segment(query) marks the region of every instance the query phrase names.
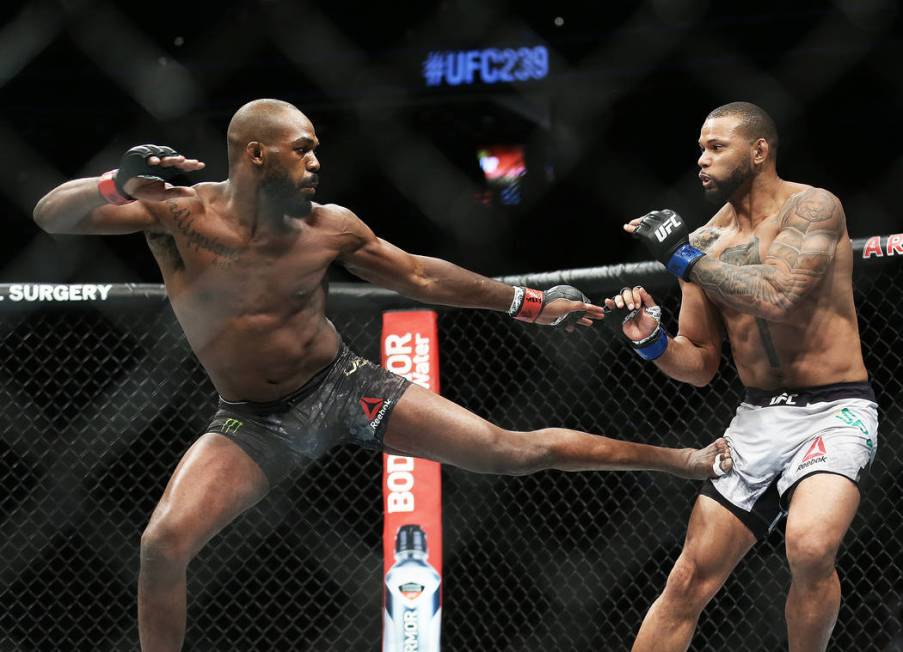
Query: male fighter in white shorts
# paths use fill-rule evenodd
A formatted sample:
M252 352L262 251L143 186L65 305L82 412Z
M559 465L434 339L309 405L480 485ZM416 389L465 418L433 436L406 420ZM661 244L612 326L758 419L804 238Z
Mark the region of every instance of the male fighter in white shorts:
M746 394L726 432L734 460L734 472L706 482L692 512L684 547L661 594L647 614L632 649L661 652L688 649L700 613L755 541L766 536L786 509L786 552L792 576L785 612L791 652L825 650L841 604L840 586L835 567L836 553L860 503L858 481L873 459L877 444L877 408L862 356L852 288L852 252L841 202L829 191L778 178L775 165L778 140L773 120L755 104L737 102L714 109L703 124L700 136L699 174L705 194L721 207L710 221L690 235L682 217L670 210L654 211L624 226L679 278L682 292L678 334L672 338L659 325L660 310L643 288L630 288L606 303L614 318L639 353L673 378L699 386L707 385L717 371L725 333Z

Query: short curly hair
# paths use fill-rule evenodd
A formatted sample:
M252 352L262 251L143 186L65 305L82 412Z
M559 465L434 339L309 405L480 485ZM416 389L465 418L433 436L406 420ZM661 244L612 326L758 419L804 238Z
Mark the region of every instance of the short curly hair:
M776 161L779 142L777 129L774 121L766 111L757 105L747 102L737 101L720 106L709 113L706 119L731 116L740 118L739 129L753 141L761 138L765 139L769 146L769 156Z

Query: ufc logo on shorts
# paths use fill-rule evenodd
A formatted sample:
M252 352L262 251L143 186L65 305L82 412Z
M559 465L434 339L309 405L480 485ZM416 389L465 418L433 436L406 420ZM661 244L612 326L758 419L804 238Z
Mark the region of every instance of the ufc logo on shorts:
M778 405L782 403L786 405L796 405L796 403L793 399L799 395L795 394L791 394L781 393L780 395L773 397L770 401L769 405Z
M673 228L680 227L681 224L673 214L669 219L658 227L655 232L658 241L663 242L670 234Z

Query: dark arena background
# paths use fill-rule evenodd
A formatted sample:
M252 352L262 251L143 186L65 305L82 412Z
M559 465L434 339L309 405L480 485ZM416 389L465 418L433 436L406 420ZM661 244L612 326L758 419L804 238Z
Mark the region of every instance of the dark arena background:
M753 101L771 112L781 133L780 176L830 189L843 201L857 256L854 279L864 353L881 409L879 453L862 487L864 500L837 561L845 597L829 650L903 651L903 510L901 421L903 242L899 205L903 166L899 132L903 90L900 6L888 0L752 4L656 0L588 10L589 3L427 2L388 6L337 1L221 3L199 15L200 5L38 0L4 6L0 28L0 200L2 211L0 295L0 650L137 650L136 595L139 537L178 459L210 419L216 396L175 323L143 236L51 237L35 226L30 214L39 197L68 178L95 176L115 166L125 148L146 142L167 144L208 163L191 181L225 179L225 128L235 108L255 97L277 97L295 103L313 120L322 143L319 200L349 206L381 236L412 252L442 257L490 276L528 276L536 287L572 282L596 300L640 281L661 301L671 333L676 330L678 284L621 231L620 224L653 208L673 207L698 227L712 214L696 179L698 129L710 109L733 100ZM443 648L450 651L626 650L681 548L697 485L657 473L544 473L517 478L476 475L444 467ZM190 566L187 650L380 650L382 592L380 455L342 447L292 478L213 541ZM574 334L523 325L496 313L439 310L442 394L505 427L528 429L559 425L669 446L700 446L724 432L742 391L726 349L719 376L704 389L672 382L600 327ZM783 610L789 579L780 528L750 553L702 616L691 650L779 650L787 647ZM337 268L328 313L357 351L378 360L381 311L410 305L387 293L364 291ZM16 301L33 284L112 285L106 301ZM496 59L511 63L504 73L481 62Z

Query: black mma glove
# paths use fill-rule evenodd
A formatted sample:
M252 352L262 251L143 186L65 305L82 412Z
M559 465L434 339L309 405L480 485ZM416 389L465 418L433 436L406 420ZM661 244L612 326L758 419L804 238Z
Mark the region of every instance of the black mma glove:
M667 209L658 211L652 211L644 215L632 236L640 238L656 259L664 264L668 270L680 278L686 280L693 266L705 253L689 244L689 231L683 219L674 211Z
M132 199L124 190L125 183L131 179L137 177L167 181L179 175L184 173L180 168L148 164L147 159L151 157L161 158L171 156L177 156L178 152L169 147L149 144L133 147L124 153L121 159L119 168L113 177L117 192L123 197Z

